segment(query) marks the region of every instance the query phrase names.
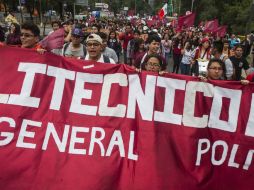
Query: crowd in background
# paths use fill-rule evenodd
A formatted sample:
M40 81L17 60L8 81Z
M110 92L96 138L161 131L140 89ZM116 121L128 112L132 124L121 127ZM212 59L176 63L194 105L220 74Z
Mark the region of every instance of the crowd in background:
M241 40L234 34L222 36L210 33L203 33L202 26L187 28L180 30L168 24L157 26L153 25L149 26L144 22L136 22L134 24L127 20L95 20L69 20L65 22L55 21L52 22L52 31L47 35L50 35L62 28L65 32L64 39L64 43L61 47L49 50L53 53L63 56L77 59L92 60L107 63L124 63L139 71L145 70L162 73L168 72L172 73L196 76L200 76L207 79L233 80L240 81L249 75L248 80L253 82L252 72L254 48L253 50L254 35L252 31ZM24 23L20 25L16 23L11 23L7 31L0 27L0 38L1 46L16 46L24 48L33 48L41 53L47 50L40 42L42 39L38 26L32 23Z

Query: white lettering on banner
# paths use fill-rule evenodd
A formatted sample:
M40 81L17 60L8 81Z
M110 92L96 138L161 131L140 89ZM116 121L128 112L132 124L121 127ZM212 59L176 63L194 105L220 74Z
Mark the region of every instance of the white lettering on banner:
M82 99L91 99L92 95L92 90L90 90L84 89L85 84L88 83L102 83L103 81L103 75L101 74L96 74L80 73L78 72L77 74L75 87L74 90L73 96L70 108L70 112L76 113L90 115L94 115L95 117L97 110L97 106L82 105Z
M127 114L127 118L135 118L136 108L136 102L138 106L143 120L152 121L153 118L154 104L155 89L156 77L154 76L147 76L146 81L145 93L144 94L141 86L140 79L138 75L129 75L129 84L131 84L129 87L128 109Z
M247 125L245 133L246 136L254 137L254 101L252 101L251 102L251 106L249 115L249 119ZM252 100L254 99L254 94L252 94Z
M212 144L209 139L203 138L204 139L199 139L198 144L197 151L196 166L201 166L201 158L205 159L206 158L211 157L211 164L215 166L218 166L224 164L228 158L227 166L229 167L240 168L240 164L236 162L237 153L239 149L239 145L237 144L233 144L231 151L229 151L229 147L226 141L220 140L214 141ZM252 162L254 151L253 149L249 149L244 163L242 164L241 168L247 171L252 163ZM239 153L241 159L243 159L243 153ZM207 168L207 163L203 163Z
M209 122L208 125L210 128L214 128L230 132L234 132L236 131L238 118L240 106L242 92L239 90L227 89L219 87L215 87L214 91L214 95L212 105ZM228 113L229 117L228 116L228 121L224 121L220 120L220 116L222 107L222 100L223 96L230 99L230 104Z
M207 83L190 81L186 83L186 80L174 79L147 75L145 84L142 89L140 78L138 74L133 74L127 75L123 73L107 74L108 75L76 72L43 64L33 63L25 63L21 62L17 71L26 72L20 94L0 94L0 103L24 106L28 107L39 108L41 97L31 97L32 87L33 89L36 74L51 76L55 78L55 82L52 91L52 97L49 105L49 109L54 110L60 110L63 99L64 88L66 84L66 80L70 80L72 84L75 83L69 112L77 114L97 116L124 117L134 119L137 113L136 110L138 107L142 120L169 123L191 127L202 128L208 127L218 129L229 132L235 132L237 128L242 91L238 89L229 89L220 87ZM195 103L196 92L203 92L205 97L212 97L212 105L210 115L204 115L201 117L194 117ZM122 88L126 87L128 91L128 102L116 105L115 107L108 107L112 84L116 83ZM175 98L175 93L176 89L185 91L183 114L179 114L173 113ZM93 89L85 89L88 83L99 85L101 87L100 102L95 102L94 105L86 105L85 100L92 100ZM165 88L165 97L163 111L154 110L155 92L160 88ZM252 126L252 116L254 111L253 104L254 96L252 96L251 105L251 109L247 126L245 133L248 136L254 136L254 130ZM220 116L223 105L223 98L228 98L230 102L228 114L229 116L228 121L221 120Z
M223 164L226 159L226 157L228 150L228 146L226 142L224 141L218 140L220 141L215 141L212 147L212 157L211 157L212 159L211 160L213 165L219 165ZM218 146L222 146L223 148L222 150L223 152L221 156L221 159L217 160L216 161L215 155L219 155L217 154L216 153L216 149Z
M60 108L63 96L64 88L66 79L70 80L74 80L75 78L75 72L64 69L51 66L48 66L47 75L50 76L51 76L56 78L54 87L53 91L52 98L50 106L50 109L55 110L60 110Z
M109 142L103 142L107 134L104 129L99 127L83 127L71 126L67 124L64 125L60 132L56 130L54 123L49 122L46 123L45 136L44 136L41 149L47 151L51 137L59 152L68 152L69 154L80 155L93 155L97 154L94 150L96 145L98 145L100 152L100 156L111 156L113 152L116 153L114 149L118 150L120 157L126 157L130 160L138 161L138 155L134 153L135 137L135 132L130 130L129 141L128 146L123 145L126 143L127 139L124 139L120 130L113 130L112 135ZM17 140L16 147L20 148L33 149L38 148L37 144L42 142L35 141L34 139L34 143L31 143L31 139L33 139L38 132L36 128L32 131L28 131L28 126L32 127L41 127L43 123L36 121L28 120L26 119L22 120L21 127L19 133L17 131L9 132L1 131L1 127L5 121L8 125L9 123L8 127L17 129L20 127L16 127L15 119L8 117L0 117L0 137L4 137L0 139L0 147L6 146L15 141L14 134L18 134ZM86 149L77 148L76 146L79 145L79 147L84 147L85 144L89 144L88 153L87 153ZM85 142L85 139L89 139L84 137L90 135L88 136L90 136L90 142ZM24 141L25 138L30 138L30 143ZM69 142L69 150L65 149ZM128 151L123 147L128 147ZM42 130L39 131L43 134ZM69 135L71 137L68 139ZM50 147L52 150L52 145Z
M97 127L93 127L92 130L90 143L89 150L89 155L92 155L93 153L95 143L97 143L99 145L101 152L101 156L105 156L105 151L102 141L105 137L105 131L101 128ZM98 132L100 132L101 136L100 134L100 137L97 137Z
M43 74L47 73L46 72L47 65L43 64L35 63L22 63L22 62L19 64L18 71L24 72L26 73L22 87L21 91L19 95L10 95L8 102L8 104L24 106L37 108L39 107L40 99L41 98L31 97L31 93L35 76L36 73Z
M5 139L3 140L0 139L0 146L3 146L9 144L12 140L14 136L14 134L10 132L0 132L0 137L5 137ZM4 122L10 123L9 124L10 127L15 128L16 124L14 120L14 119L7 117L0 117L0 124Z
M27 138L34 138L35 134L35 132L31 132L27 131L27 127L30 126L37 127L41 127L41 124L43 123L40 122L29 120L24 119L22 123L19 136L17 141L17 145L15 146L19 147L35 149L36 148L36 144L30 143L28 143L24 142L24 138L26 137Z
M203 117L195 117L194 115L195 107L196 93L199 92L203 92L205 97L213 97L213 90L214 88L212 84L201 82L200 82L191 81L187 83L185 97L184 104L183 123L186 126L199 128L203 128L207 127L208 119L208 115L203 115Z
M239 145L238 144L234 144L230 155L228 166L232 167L239 168L239 164L235 162L235 159L236 155Z
M0 94L0 103L3 104L7 104L9 98L9 94Z
M166 88L164 106L164 110L163 112L155 111L154 120L157 121L175 124L177 125L181 125L182 117L182 115L176 114L173 113L173 109L175 100L175 93L176 89L183 90L185 90L185 86L186 82L187 81L168 78L166 78L158 77L157 86Z
M119 104L115 107L108 107L108 103L110 95L111 87L113 83L117 83L121 86L127 86L128 84L127 77L125 74L121 73L118 73L114 74L108 74L104 76L104 80L102 88L100 103L99 109L98 112L100 116L110 116L119 117L123 118L125 116L126 112L126 106L122 104Z
M63 136L62 138L62 142L60 139L55 129L54 124L49 122L47 126L47 128L44 140L42 147L42 150L46 150L47 149L50 136L52 133L52 136L57 146L59 151L61 152L65 152L68 136L70 126L69 125L65 125L64 130Z
M77 127L73 126L71 134L71 138L70 142L69 153L74 154L81 154L85 155L86 154L86 150L84 149L75 149L75 144L78 143L84 143L85 139L83 138L79 138L77 137L77 133L81 132L86 133L90 132L89 131L89 128L83 127Z

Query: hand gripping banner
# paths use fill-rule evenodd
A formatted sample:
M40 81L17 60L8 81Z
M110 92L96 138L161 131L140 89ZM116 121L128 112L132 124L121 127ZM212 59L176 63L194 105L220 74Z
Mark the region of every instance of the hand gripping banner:
M149 72L138 73L122 64L115 65L81 61L66 58L47 53L41 55L34 51L5 47L0 49L0 190L26 190L30 189L43 190L148 190L218 190L226 189L235 190L243 189L248 190L253 189L254 166L253 162L254 146L254 108L253 97L254 85L243 86L238 82L216 81L200 82L198 78L179 75L167 74L162 76Z

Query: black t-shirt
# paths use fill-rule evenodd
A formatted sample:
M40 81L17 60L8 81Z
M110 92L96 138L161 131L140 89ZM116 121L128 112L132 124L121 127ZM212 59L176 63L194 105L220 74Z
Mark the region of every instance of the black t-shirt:
M249 69L249 65L246 59L242 57L240 58L236 58L235 56L231 56L233 57L230 57L230 59L234 66L235 72L235 80L239 81L240 80L241 80L242 67L245 70Z

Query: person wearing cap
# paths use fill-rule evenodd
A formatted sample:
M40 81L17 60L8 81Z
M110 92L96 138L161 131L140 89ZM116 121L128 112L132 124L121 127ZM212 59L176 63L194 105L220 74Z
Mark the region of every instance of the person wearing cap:
M199 64L206 62L210 62L208 61L212 58L211 57L210 42L208 37L206 37L201 40L201 44L196 50L193 62L192 61L192 66L191 71L195 76L199 76L200 73L199 68Z
M86 47L81 43L84 35L83 34L82 30L79 28L73 28L71 34L71 42L64 44L63 48L62 49L62 55L66 57L73 57L78 58L85 57L86 53Z
M86 48L87 52L84 60L89 60L104 63L110 63L115 64L115 61L107 56L102 54L102 47L103 41L101 37L99 35L95 34L91 34L87 37L86 42Z

